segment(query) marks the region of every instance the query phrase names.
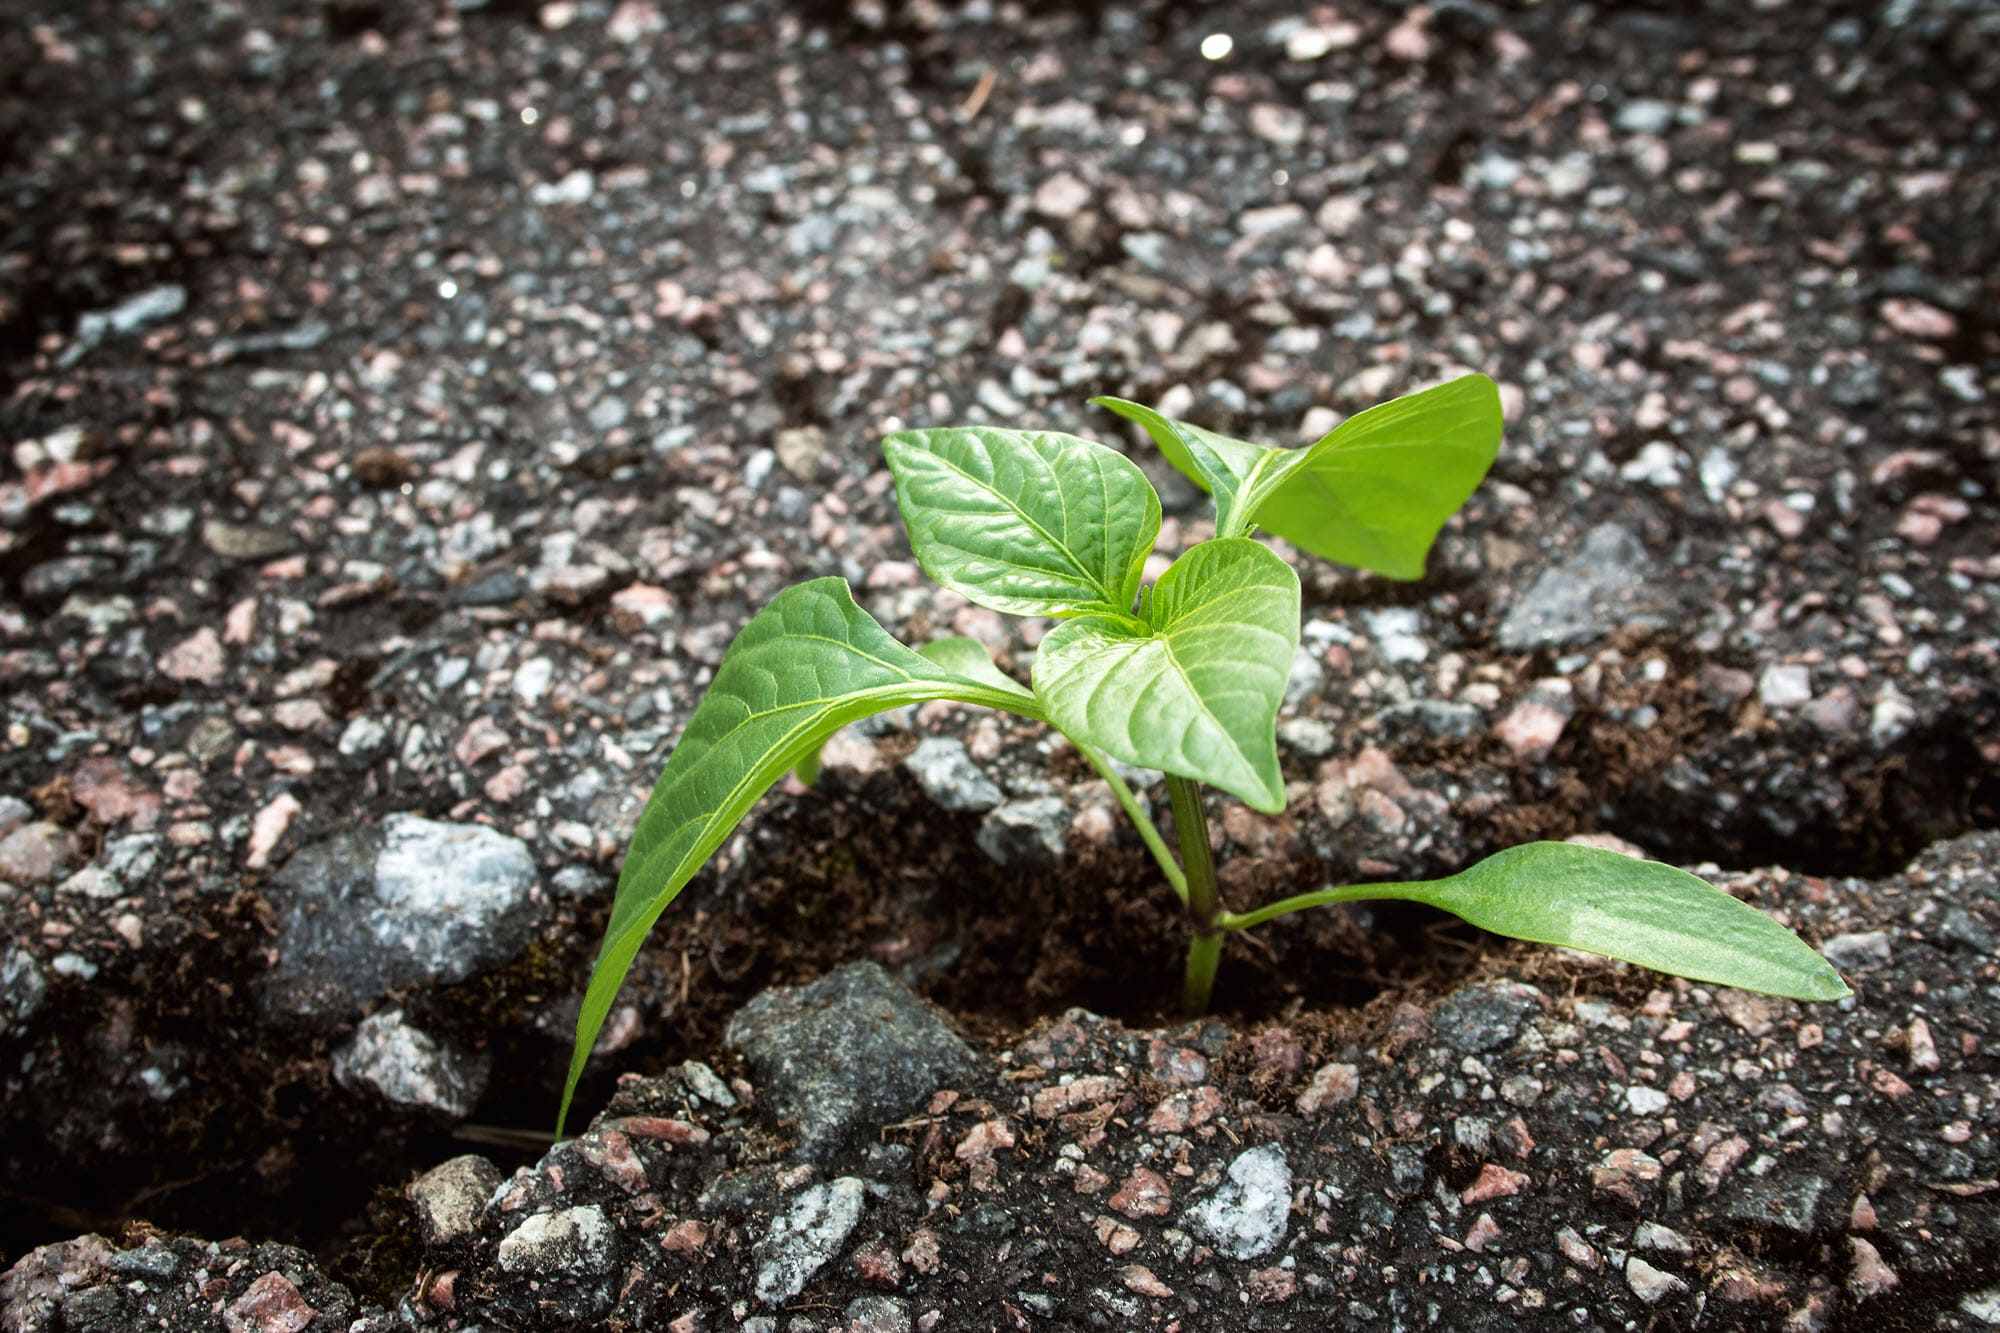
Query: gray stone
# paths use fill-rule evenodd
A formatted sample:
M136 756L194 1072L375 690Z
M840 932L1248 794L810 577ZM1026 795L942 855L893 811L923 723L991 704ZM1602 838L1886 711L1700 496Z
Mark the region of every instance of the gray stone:
M1661 1270L1637 1256L1630 1256L1627 1261L1625 1270L1628 1285L1639 1298L1649 1304L1654 1304L1670 1295L1687 1290L1687 1284L1681 1278Z
M0 796L0 838L3 838L28 821L33 816L33 808L25 802L10 796Z
M1785 1176L1775 1173L1761 1178L1751 1177L1724 1206L1722 1215L1731 1221L1758 1228L1773 1228L1801 1237L1809 1236L1817 1226L1819 1203L1828 1183L1818 1175Z
M1541 993L1530 985L1501 981L1464 988L1437 1007L1432 1019L1436 1035L1449 1046L1464 1054L1477 1054L1503 1047L1515 1040L1522 1022L1541 1007Z
M1511 652L1578 646L1596 641L1624 625L1656 625L1661 623L1665 600L1645 583L1649 560L1639 540L1617 524L1603 524L1589 531L1576 555L1543 573L1508 611L1499 631L1500 646Z
M912 1325L906 1303L893 1297L882 1295L865 1295L852 1300L844 1309L843 1318L846 1322L842 1333L910 1333Z
M612 1229L603 1210L594 1204L530 1216L499 1242L495 1256L498 1267L504 1272L541 1279L599 1278L613 1271L615 1260Z
M746 1057L777 1115L797 1120L798 1155L823 1163L864 1147L879 1125L915 1111L939 1087L976 1071L977 1059L939 1016L872 961L847 965L805 987L769 989L751 1000L731 1019L726 1040Z
M973 761L962 741L953 738L927 737L904 761L904 767L915 777L930 800L946 810L984 812L998 806L1005 799L1001 790Z
M170 1281L179 1270L180 1262L177 1255L163 1245L155 1243L124 1250L112 1256L107 1266L115 1273L123 1277L164 1281Z
M1296 717L1282 720L1277 725L1277 738L1291 751L1309 758L1321 758L1331 753L1336 742L1332 727L1317 718Z
M294 541L290 534L275 528L234 523L219 519L211 519L203 525L201 536L204 544L215 554L226 559L241 561L266 561L285 553L293 547Z
M1004 866L1052 864L1060 859L1065 848L1070 815L1067 805L1057 796L1038 796L1009 801L994 808L987 814L975 836L975 844L995 862Z
M352 1040L333 1054L332 1069L335 1079L350 1090L371 1093L397 1106L429 1111L460 1120L471 1113L483 1090L491 1064L483 1054L465 1056L409 1023L399 1008L373 1014L361 1023Z
M1291 1204L1292 1174L1282 1148L1269 1144L1243 1151L1229 1166L1225 1180L1212 1195L1191 1207L1183 1217L1190 1230L1208 1240L1221 1253L1238 1260L1253 1260L1277 1250L1285 1238Z
M853 1177L843 1177L805 1190L793 1199L787 1210L775 1218L756 1251L760 1264L755 1281L756 1296L765 1304L773 1307L796 1296L819 1270L839 1253L860 1220L867 1192L863 1181Z
M1421 663L1429 657L1430 647L1423 635L1423 617L1417 609L1409 607L1390 607L1361 611L1361 617L1374 644L1376 655L1391 665Z
M1761 703L1770 708L1792 708L1806 703L1813 698L1809 667L1798 664L1772 664L1763 671L1758 681L1758 692Z
M1861 970L1889 964L1892 958L1891 943L1886 931L1871 931L1838 935L1821 942L1822 955L1837 968L1848 970Z
M46 998L47 982L40 965L32 954L17 945L9 947L0 962L0 1037L21 1031L40 1011Z
M1654 99L1634 99L1623 104L1616 113L1614 124L1620 131L1638 134L1660 134L1672 125L1677 111L1672 104Z
M447 1161L421 1176L410 1186L409 1193L424 1244L434 1247L453 1246L476 1235L483 1210L505 1178L497 1166L483 1157L471 1153Z
M83 314L79 319L74 341L59 358L58 365L65 369L71 367L89 351L111 336L125 336L170 318L184 311L188 303L188 289L176 284L167 284L145 290L111 307Z
M65 876L68 863L80 853L81 845L75 835L58 825L48 821L33 821L21 825L0 839L0 879L20 885L29 885L53 882Z
M270 891L280 917L279 961L263 982L262 1001L269 1012L313 1022L333 1022L355 1015L367 1002L399 987L452 984L512 961L528 943L533 927L537 877L533 857L524 843L484 826L443 823L397 813L379 827L343 834L298 852L274 880Z
M344 757L352 759L368 759L380 753L388 744L388 729L384 723L373 717L361 716L353 719L343 730L337 742L338 752Z
M34 1333L61 1328L59 1308L67 1294L99 1277L113 1255L109 1244L100 1235L90 1234L31 1250L0 1276L0 1328L7 1333Z
M1425 699L1389 706L1376 716L1388 728L1409 728L1435 738L1467 739L1478 733L1483 725L1483 714L1472 704L1442 700Z
M105 870L129 891L140 892L158 870L163 843L159 834L139 833L107 841L102 860Z
M728 1086L710 1066L700 1061L690 1060L683 1062L680 1068L682 1081L691 1095L723 1108L734 1108L739 1101Z

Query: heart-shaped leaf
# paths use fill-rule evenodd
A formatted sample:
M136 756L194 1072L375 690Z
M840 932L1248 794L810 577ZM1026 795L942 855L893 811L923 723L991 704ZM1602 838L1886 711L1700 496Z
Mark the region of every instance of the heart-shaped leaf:
M884 448L917 561L934 580L981 605L1011 614L1065 617L1086 614L1131 615L1146 555L1150 554L1162 520L1159 500L1137 465L1108 447L1069 435L973 427L900 432L887 438Z
M1209 783L1270 814L1282 811L1285 801L1275 742L1275 721L1299 642L1299 579L1283 559L1253 540L1232 537L1201 543L1178 559L1155 585L1144 625L1109 617L1085 617L1060 626L1042 642L1033 669L1034 689L1050 720L1065 732L1126 762Z
M1255 479L1246 505L1251 521L1321 557L1406 581L1423 577L1428 551L1445 521L1463 505L1494 461L1504 425L1497 387L1484 375L1471 375L1359 412L1306 450L1294 467Z
M1197 425L1164 416L1154 409L1126 399L1102 396L1090 401L1142 426L1173 465L1215 499L1217 537L1244 536L1251 526L1241 504L1246 488L1260 468L1282 467L1289 452L1220 435Z
M1172 463L1216 496L1218 536L1238 535L1257 525L1321 557L1399 579L1422 578L1427 554L1444 522L1462 506L1496 457L1503 424L1497 387L1484 375L1469 375L1358 413L1307 449L1282 450L1231 439L1117 398L1092 400L1144 426Z
M844 579L822 578L791 587L774 598L735 638L669 760L642 814L622 869L604 941L587 987L558 1123L558 1133L595 1040L641 944L656 919L728 836L756 800L792 766L809 762L827 737L849 722L906 704L947 697L1038 717L1040 709L1019 685L1000 688L979 674L963 674L906 648L855 603Z

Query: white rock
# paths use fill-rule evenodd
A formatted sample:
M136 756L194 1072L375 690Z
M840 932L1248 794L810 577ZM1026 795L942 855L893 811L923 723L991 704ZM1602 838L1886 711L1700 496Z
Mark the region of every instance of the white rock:
M400 1009L390 1009L363 1020L349 1044L334 1053L332 1067L335 1079L350 1090L370 1092L393 1104L432 1111L457 1119L470 1115L484 1086L487 1069L484 1059L463 1057L408 1022Z
M1628 1258L1626 1265L1626 1277L1629 1286L1639 1298L1649 1304L1655 1304L1672 1294L1687 1290L1687 1284L1679 1277L1656 1268L1642 1259L1633 1256Z
M1808 702L1813 698L1809 669L1803 664L1773 664L1764 670L1758 684L1759 697L1767 708L1792 708Z
M1213 1194L1191 1207L1183 1217L1189 1228L1210 1241L1219 1252L1241 1261L1251 1260L1273 1252L1282 1244L1288 1224L1293 1177L1282 1148L1273 1144L1249 1149L1232 1161L1225 1180Z
M609 1223L600 1207L590 1205L531 1216L499 1243L495 1256L501 1270L545 1277L582 1274L603 1275L613 1268L612 1235Z
M815 1273L838 1254L859 1222L865 1199L865 1184L855 1177L842 1177L804 1191L793 1200L788 1210L773 1220L770 1230L757 1248L762 1261L754 1283L757 1296L766 1306L777 1306L800 1293Z

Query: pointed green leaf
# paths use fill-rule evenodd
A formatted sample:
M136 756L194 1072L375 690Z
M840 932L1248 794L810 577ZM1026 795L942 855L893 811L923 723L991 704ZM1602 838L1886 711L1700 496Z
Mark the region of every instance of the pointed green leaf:
M1602 849L1557 842L1536 842L1499 852L1453 877L1425 883L1363 886L1353 893L1426 902L1496 934L1597 953L1691 979L1802 1000L1835 1001L1852 993L1831 965L1796 936L1769 917L1686 871Z
M1251 521L1321 557L1404 581L1423 577L1428 552L1445 521L1463 505L1496 458L1503 422L1497 387L1484 375L1471 375L1359 412L1299 455L1289 468L1267 469L1252 481L1244 504Z
M1054 724L1073 737L1128 762L1209 783L1270 814L1283 810L1284 792L1275 743L1275 721L1300 638L1300 596L1297 575L1273 551L1245 537L1202 542L1177 560L1153 589L1147 625L1089 616L1057 627L1039 648L1033 671L1034 690Z
M1217 537L1243 536L1250 526L1240 504L1246 484L1259 468L1285 456L1283 451L1217 434L1195 425L1164 416L1152 408L1121 398L1102 396L1089 400L1143 427L1173 466L1215 498Z
M985 607L1019 615L1131 614L1145 559L1156 540L1162 516L1158 499L1136 464L1103 445L1059 433L1014 431L979 427L900 432L883 443L916 559L934 580Z
M606 934L586 991L558 1124L558 1133L595 1040L638 950L654 922L765 791L796 765L809 764L826 738L848 722L906 704L947 697L1033 715L1038 711L1017 686L1007 692L976 676L960 674L903 646L855 603L844 579L822 578L792 587L775 597L735 638L669 760L642 814L622 869Z
M983 643L970 637L949 637L933 641L918 648L918 653L935 664L947 670L1025 699L1033 700L1032 693L998 668Z
M1218 435L1125 400L1100 398L1093 401L1143 425L1173 464L1216 496L1218 536L1235 536L1259 526L1325 558L1399 579L1421 578L1429 549L1445 521L1460 508L1487 471L1496 455L1503 425L1497 387L1484 375L1469 375L1358 413L1307 449L1281 450Z

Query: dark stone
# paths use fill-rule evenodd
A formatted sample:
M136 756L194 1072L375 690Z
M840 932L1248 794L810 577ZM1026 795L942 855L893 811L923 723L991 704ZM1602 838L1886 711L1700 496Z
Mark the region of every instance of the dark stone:
M1824 1177L1809 1174L1797 1176L1775 1175L1751 1179L1723 1206L1722 1215L1731 1221L1754 1227L1780 1230L1799 1236L1810 1235L1816 1228L1820 1198L1828 1186Z
M1474 1055L1502 1047L1514 1041L1522 1022L1541 1005L1541 993L1527 985L1510 982L1499 982L1462 989L1439 1006L1432 1019L1435 1034L1454 1050Z
M779 1117L797 1121L797 1155L824 1164L866 1147L878 1125L917 1111L935 1089L978 1069L974 1055L937 1014L873 962L850 964L807 986L767 990L747 1003L730 1022L726 1040L745 1055Z
M519 575L506 571L500 571L489 575L455 592L450 599L453 605L461 607L484 607L508 605L527 596L528 586Z

